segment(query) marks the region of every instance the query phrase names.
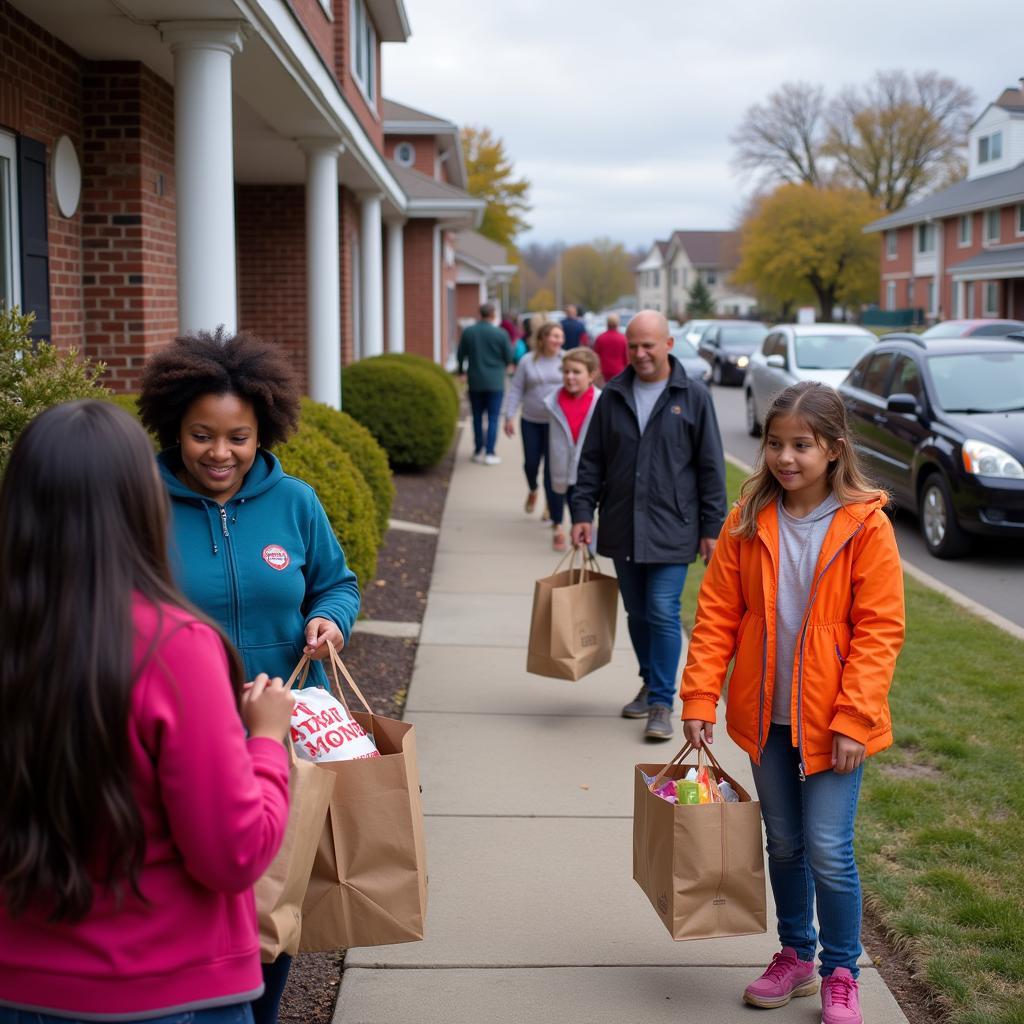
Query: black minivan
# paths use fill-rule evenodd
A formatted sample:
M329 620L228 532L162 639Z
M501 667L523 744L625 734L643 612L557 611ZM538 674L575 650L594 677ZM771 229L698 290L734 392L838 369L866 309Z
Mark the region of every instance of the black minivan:
M895 504L916 512L929 552L940 558L953 558L968 551L972 533L1024 538L1024 333L1003 339L987 338L925 340L909 333L884 336L854 367L838 389L846 405L856 443L869 474L892 494Z

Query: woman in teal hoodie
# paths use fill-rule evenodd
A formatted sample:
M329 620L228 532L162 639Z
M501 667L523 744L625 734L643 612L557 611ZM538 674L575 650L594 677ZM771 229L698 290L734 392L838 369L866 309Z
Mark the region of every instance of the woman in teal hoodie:
M285 474L270 449L285 440L298 423L301 391L283 350L246 335L228 336L220 330L180 338L151 358L144 371L139 407L143 423L160 441L159 470L171 499L172 517L169 554L176 581L189 600L220 624L243 658L247 679L261 672L287 678L303 652L315 659L309 681L326 686L326 676L319 661L326 657L328 640L339 650L346 644L359 609L359 588L316 493L309 484ZM265 993L253 1006L256 1024L273 1024L292 958L284 956L264 968Z

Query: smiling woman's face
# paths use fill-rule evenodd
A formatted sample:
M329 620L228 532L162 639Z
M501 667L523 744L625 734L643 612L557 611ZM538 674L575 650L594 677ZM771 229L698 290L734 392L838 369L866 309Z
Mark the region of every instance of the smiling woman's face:
M235 394L204 394L190 405L182 418L180 438L184 483L197 493L223 504L236 494L255 459L258 446L258 425L253 405Z

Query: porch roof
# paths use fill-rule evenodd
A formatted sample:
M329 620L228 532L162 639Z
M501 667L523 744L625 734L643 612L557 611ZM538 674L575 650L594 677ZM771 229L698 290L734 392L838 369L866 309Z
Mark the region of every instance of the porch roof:
M1024 277L1024 243L987 249L960 263L950 266L949 270L955 280L976 280L990 278Z

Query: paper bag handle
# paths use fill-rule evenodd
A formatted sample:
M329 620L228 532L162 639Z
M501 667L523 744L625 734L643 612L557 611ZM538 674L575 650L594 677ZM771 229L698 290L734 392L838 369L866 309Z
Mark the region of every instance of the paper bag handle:
M332 672L338 697L347 707L338 676L339 671L345 679L351 689L362 705L365 711L372 716L374 713L360 689L343 663L331 642L327 640L327 645L332 668Z
M688 740L672 759L663 767L649 787L652 792L656 790L670 767L681 763L689 753L695 749ZM699 769L702 765L701 761L707 761L718 771L719 775L725 775L724 770L705 742L696 750Z

